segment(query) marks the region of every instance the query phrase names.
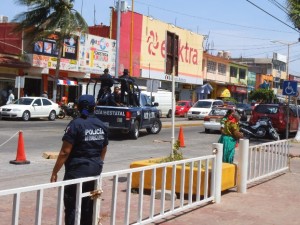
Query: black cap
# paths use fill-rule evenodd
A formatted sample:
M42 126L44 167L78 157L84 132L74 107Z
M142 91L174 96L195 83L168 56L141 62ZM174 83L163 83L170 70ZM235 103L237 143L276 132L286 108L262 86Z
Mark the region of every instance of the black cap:
M126 74L130 73L129 72L129 70L128 69L124 69L123 73Z
M105 70L104 68L104 72L108 72L110 71L106 68Z
M95 100L93 96L91 95L84 95L80 96L80 97L78 101L78 104L81 105L91 106L95 106Z

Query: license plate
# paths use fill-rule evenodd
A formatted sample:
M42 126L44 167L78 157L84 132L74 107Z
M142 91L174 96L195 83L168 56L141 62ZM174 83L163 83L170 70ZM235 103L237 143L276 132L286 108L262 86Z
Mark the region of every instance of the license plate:
M117 122L120 123L122 123L123 119L122 121L122 118L117 118Z

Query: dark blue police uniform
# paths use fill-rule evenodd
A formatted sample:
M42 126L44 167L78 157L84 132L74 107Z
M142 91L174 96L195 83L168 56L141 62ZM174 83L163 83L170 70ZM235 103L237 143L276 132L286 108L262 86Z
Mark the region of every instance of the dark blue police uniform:
M85 177L101 175L103 163L100 157L102 148L108 145L108 135L107 128L102 121L97 118L93 115L88 115L87 118L76 118L70 122L66 129L62 140L71 143L73 146L71 153L65 163L65 173L64 180L67 180ZM76 185L70 185L65 187L64 201L66 216L65 220L67 225L74 225L76 196ZM82 198L81 217L81 225L88 225L92 224L93 202L89 197ZM90 182L85 182L83 185L83 192L86 192L94 190L94 181Z

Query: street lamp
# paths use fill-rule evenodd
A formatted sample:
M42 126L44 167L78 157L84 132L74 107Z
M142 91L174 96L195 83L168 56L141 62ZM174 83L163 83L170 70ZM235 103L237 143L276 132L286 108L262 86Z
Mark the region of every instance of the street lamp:
M295 44L299 43L299 41L295 42L290 42L274 41L270 41L274 43L279 43L285 45L287 45L288 49L287 47L287 58L286 69L287 77L289 80L289 62L290 50L290 46ZM290 98L290 94L288 97L287 118L286 127L286 139L288 139L289 131L289 123L290 125L289 118L289 110ZM298 131L296 137L298 136L298 132L300 132L299 116L298 118Z

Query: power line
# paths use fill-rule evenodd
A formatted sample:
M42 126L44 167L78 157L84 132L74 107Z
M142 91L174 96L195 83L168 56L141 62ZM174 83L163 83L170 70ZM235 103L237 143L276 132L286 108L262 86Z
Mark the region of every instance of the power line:
M295 28L294 28L288 24L279 19L263 9L249 0L245 0L248 2L264 12L275 19L282 23L291 28L297 32L300 33L300 31Z
M288 15L289 13L287 9L277 1L275 0L268 0L268 1L277 7L282 11Z
M158 9L164 11L176 14L176 15L180 15L184 16L201 20L205 20L217 23L223 24L240 27L251 29L268 31L284 33L283 32L282 30L267 29L269 28L255 27L249 26L237 24L221 21L209 18L201 17L188 14L183 13L178 11L171 10L159 7L149 4L141 3L143 2L135 1L142 5L150 6L150 7ZM291 33L289 32L284 32L287 33Z

